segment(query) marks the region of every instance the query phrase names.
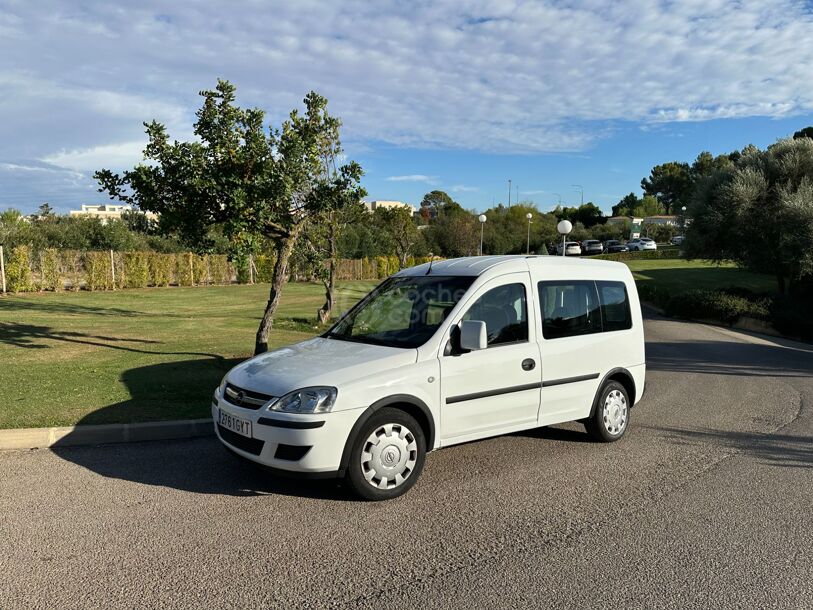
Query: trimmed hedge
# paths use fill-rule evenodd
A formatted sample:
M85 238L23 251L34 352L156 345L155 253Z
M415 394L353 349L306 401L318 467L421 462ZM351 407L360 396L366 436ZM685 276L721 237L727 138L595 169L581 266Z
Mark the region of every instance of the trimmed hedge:
M691 290L675 295L670 294L666 289L642 282L637 285L640 299L663 308L665 315L679 318L718 321L732 326L743 317L765 321L785 336L798 338L805 341L813 341L813 319L810 314L813 309L813 300L803 295L770 295L758 294L743 288L728 288L720 290Z
M706 290L690 290L670 297L663 308L667 316L687 318L717 320L730 325L735 323L743 316L759 319L767 319L770 312L770 306L769 299L750 300L744 297L722 291Z
M8 261L5 268L7 288L10 292L22 292L31 291L35 289L32 277L31 268L31 249L27 246L16 246L11 250Z
M628 252L622 252L607 254L595 255L590 258L616 261L643 260L662 260L677 259L681 258L679 249L675 248L667 248L665 249Z

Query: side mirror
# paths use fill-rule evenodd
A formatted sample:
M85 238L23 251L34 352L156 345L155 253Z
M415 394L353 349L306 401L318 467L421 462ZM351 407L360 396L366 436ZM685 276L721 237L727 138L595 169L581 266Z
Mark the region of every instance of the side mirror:
M481 350L487 348L487 327L484 321L467 320L460 323L460 347L465 350Z

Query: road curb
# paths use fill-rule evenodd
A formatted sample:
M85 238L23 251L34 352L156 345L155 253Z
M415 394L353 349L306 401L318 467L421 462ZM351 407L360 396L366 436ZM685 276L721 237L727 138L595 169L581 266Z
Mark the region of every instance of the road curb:
M211 417L204 419L164 421L126 424L113 424L0 430L0 450L26 449L120 443L161 440L170 440L210 436L214 434Z

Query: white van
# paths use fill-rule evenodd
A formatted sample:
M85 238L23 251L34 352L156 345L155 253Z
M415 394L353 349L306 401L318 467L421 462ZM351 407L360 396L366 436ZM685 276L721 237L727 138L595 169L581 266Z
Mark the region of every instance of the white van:
M441 261L406 269L385 280L320 337L263 354L237 365L225 377L213 396L212 410L217 436L231 451L280 473L304 477L343 477L361 497L375 500L403 495L417 480L427 452L459 443L574 420L583 421L590 436L602 442L622 438L629 424L630 408L643 396L645 380L644 332L638 297L630 270L622 263L543 256L485 256Z

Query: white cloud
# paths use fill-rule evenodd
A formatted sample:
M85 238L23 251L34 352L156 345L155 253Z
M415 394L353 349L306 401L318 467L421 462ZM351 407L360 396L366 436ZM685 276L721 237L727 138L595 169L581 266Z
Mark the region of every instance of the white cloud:
M580 152L613 133L620 122L646 127L665 123L754 116L780 117L813 111L809 74L813 59L813 16L804 3L794 0L572 1L441 0L429 3L347 1L332 3L295 2L251 5L228 12L216 1L170 5L152 0L137 3L91 0L83 2L6 3L0 16L0 84L9 94L0 99L0 158L16 162L22 159L47 159L86 171L96 162L132 164L141 157L133 143L143 140L142 121L155 118L167 124L173 137L189 137L200 89L211 88L219 75L236 83L241 103L264 108L277 125L311 88L328 96L332 112L343 118L344 137L359 150L372 143L408 147L459 149L501 153Z
M414 174L410 175L406 175L390 176L386 178L386 181L395 182L420 182L424 183L433 184L437 182L437 177L420 174Z
M456 185L451 187L451 192L459 192L463 193L468 192L476 192L480 190L479 187L474 186L470 186L459 184L461 185Z
M118 169L131 167L144 157L142 153L147 140L145 140L98 146L88 148L71 150L70 151L62 150L42 158L42 161L58 166L75 170L86 171L92 173L96 170L103 168L113 168Z

